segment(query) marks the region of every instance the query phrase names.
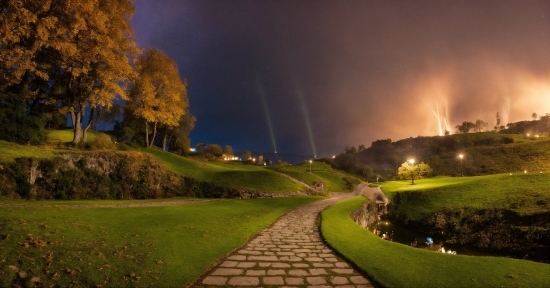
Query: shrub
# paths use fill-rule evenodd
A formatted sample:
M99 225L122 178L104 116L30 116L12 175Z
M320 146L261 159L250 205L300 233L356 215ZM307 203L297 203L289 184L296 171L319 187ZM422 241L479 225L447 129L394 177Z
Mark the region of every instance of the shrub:
M90 150L107 150L114 149L116 144L112 141L110 136L104 133L99 133L91 142L87 143L87 147L86 148Z
M348 190L352 190L355 186L361 183L362 182L358 179L354 177L348 176L346 176L341 179L346 183L346 187Z

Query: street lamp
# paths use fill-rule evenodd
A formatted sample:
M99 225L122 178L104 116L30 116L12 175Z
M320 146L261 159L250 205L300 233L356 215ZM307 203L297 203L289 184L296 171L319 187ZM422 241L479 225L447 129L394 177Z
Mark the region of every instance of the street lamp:
M310 172L311 174L311 170L312 160L308 160L308 161L310 165Z
M460 160L461 170L461 177L463 177L463 164L462 162L464 155L462 154L459 155Z
M414 165L415 160L413 159L409 159L408 162L412 165Z

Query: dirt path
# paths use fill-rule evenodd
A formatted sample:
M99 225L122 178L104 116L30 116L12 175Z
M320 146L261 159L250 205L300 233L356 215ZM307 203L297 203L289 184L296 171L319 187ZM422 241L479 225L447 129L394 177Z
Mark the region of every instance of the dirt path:
M243 287L260 286L281 287L285 286L302 287L312 286L333 287L372 287L371 282L342 259L321 240L317 219L320 212L327 207L342 200L359 195L360 189L353 193L330 193L332 198L296 208L288 212L270 227L264 230L256 237L226 257L199 278L189 287L212 287L235 286Z

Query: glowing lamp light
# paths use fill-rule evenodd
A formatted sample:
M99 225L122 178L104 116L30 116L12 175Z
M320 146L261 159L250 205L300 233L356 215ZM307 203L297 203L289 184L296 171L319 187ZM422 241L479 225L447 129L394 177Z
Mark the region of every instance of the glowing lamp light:
M412 165L414 165L415 160L413 159L409 159L408 162Z

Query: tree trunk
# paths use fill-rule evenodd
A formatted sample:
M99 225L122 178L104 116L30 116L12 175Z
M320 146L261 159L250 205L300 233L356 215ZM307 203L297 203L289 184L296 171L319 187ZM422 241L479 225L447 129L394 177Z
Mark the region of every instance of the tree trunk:
M82 138L82 130L81 123L83 111L80 108L79 110L75 112L74 106L70 109L73 125L73 142L74 144L78 144L81 142Z
M163 141L163 151L167 151L166 147L167 145L167 138L168 134L167 129L164 134Z
M83 136L82 141L84 144L87 140L87 132L90 128L92 125L94 119L95 113L95 109L96 108L92 107L90 112L90 116L87 124L84 130L83 131Z
M153 131L152 139L151 139L149 144L151 145L149 146L150 148L153 144L156 137L157 127L157 122L154 122Z
M149 121L145 120L145 135L146 147L149 147L149 129L148 122Z

